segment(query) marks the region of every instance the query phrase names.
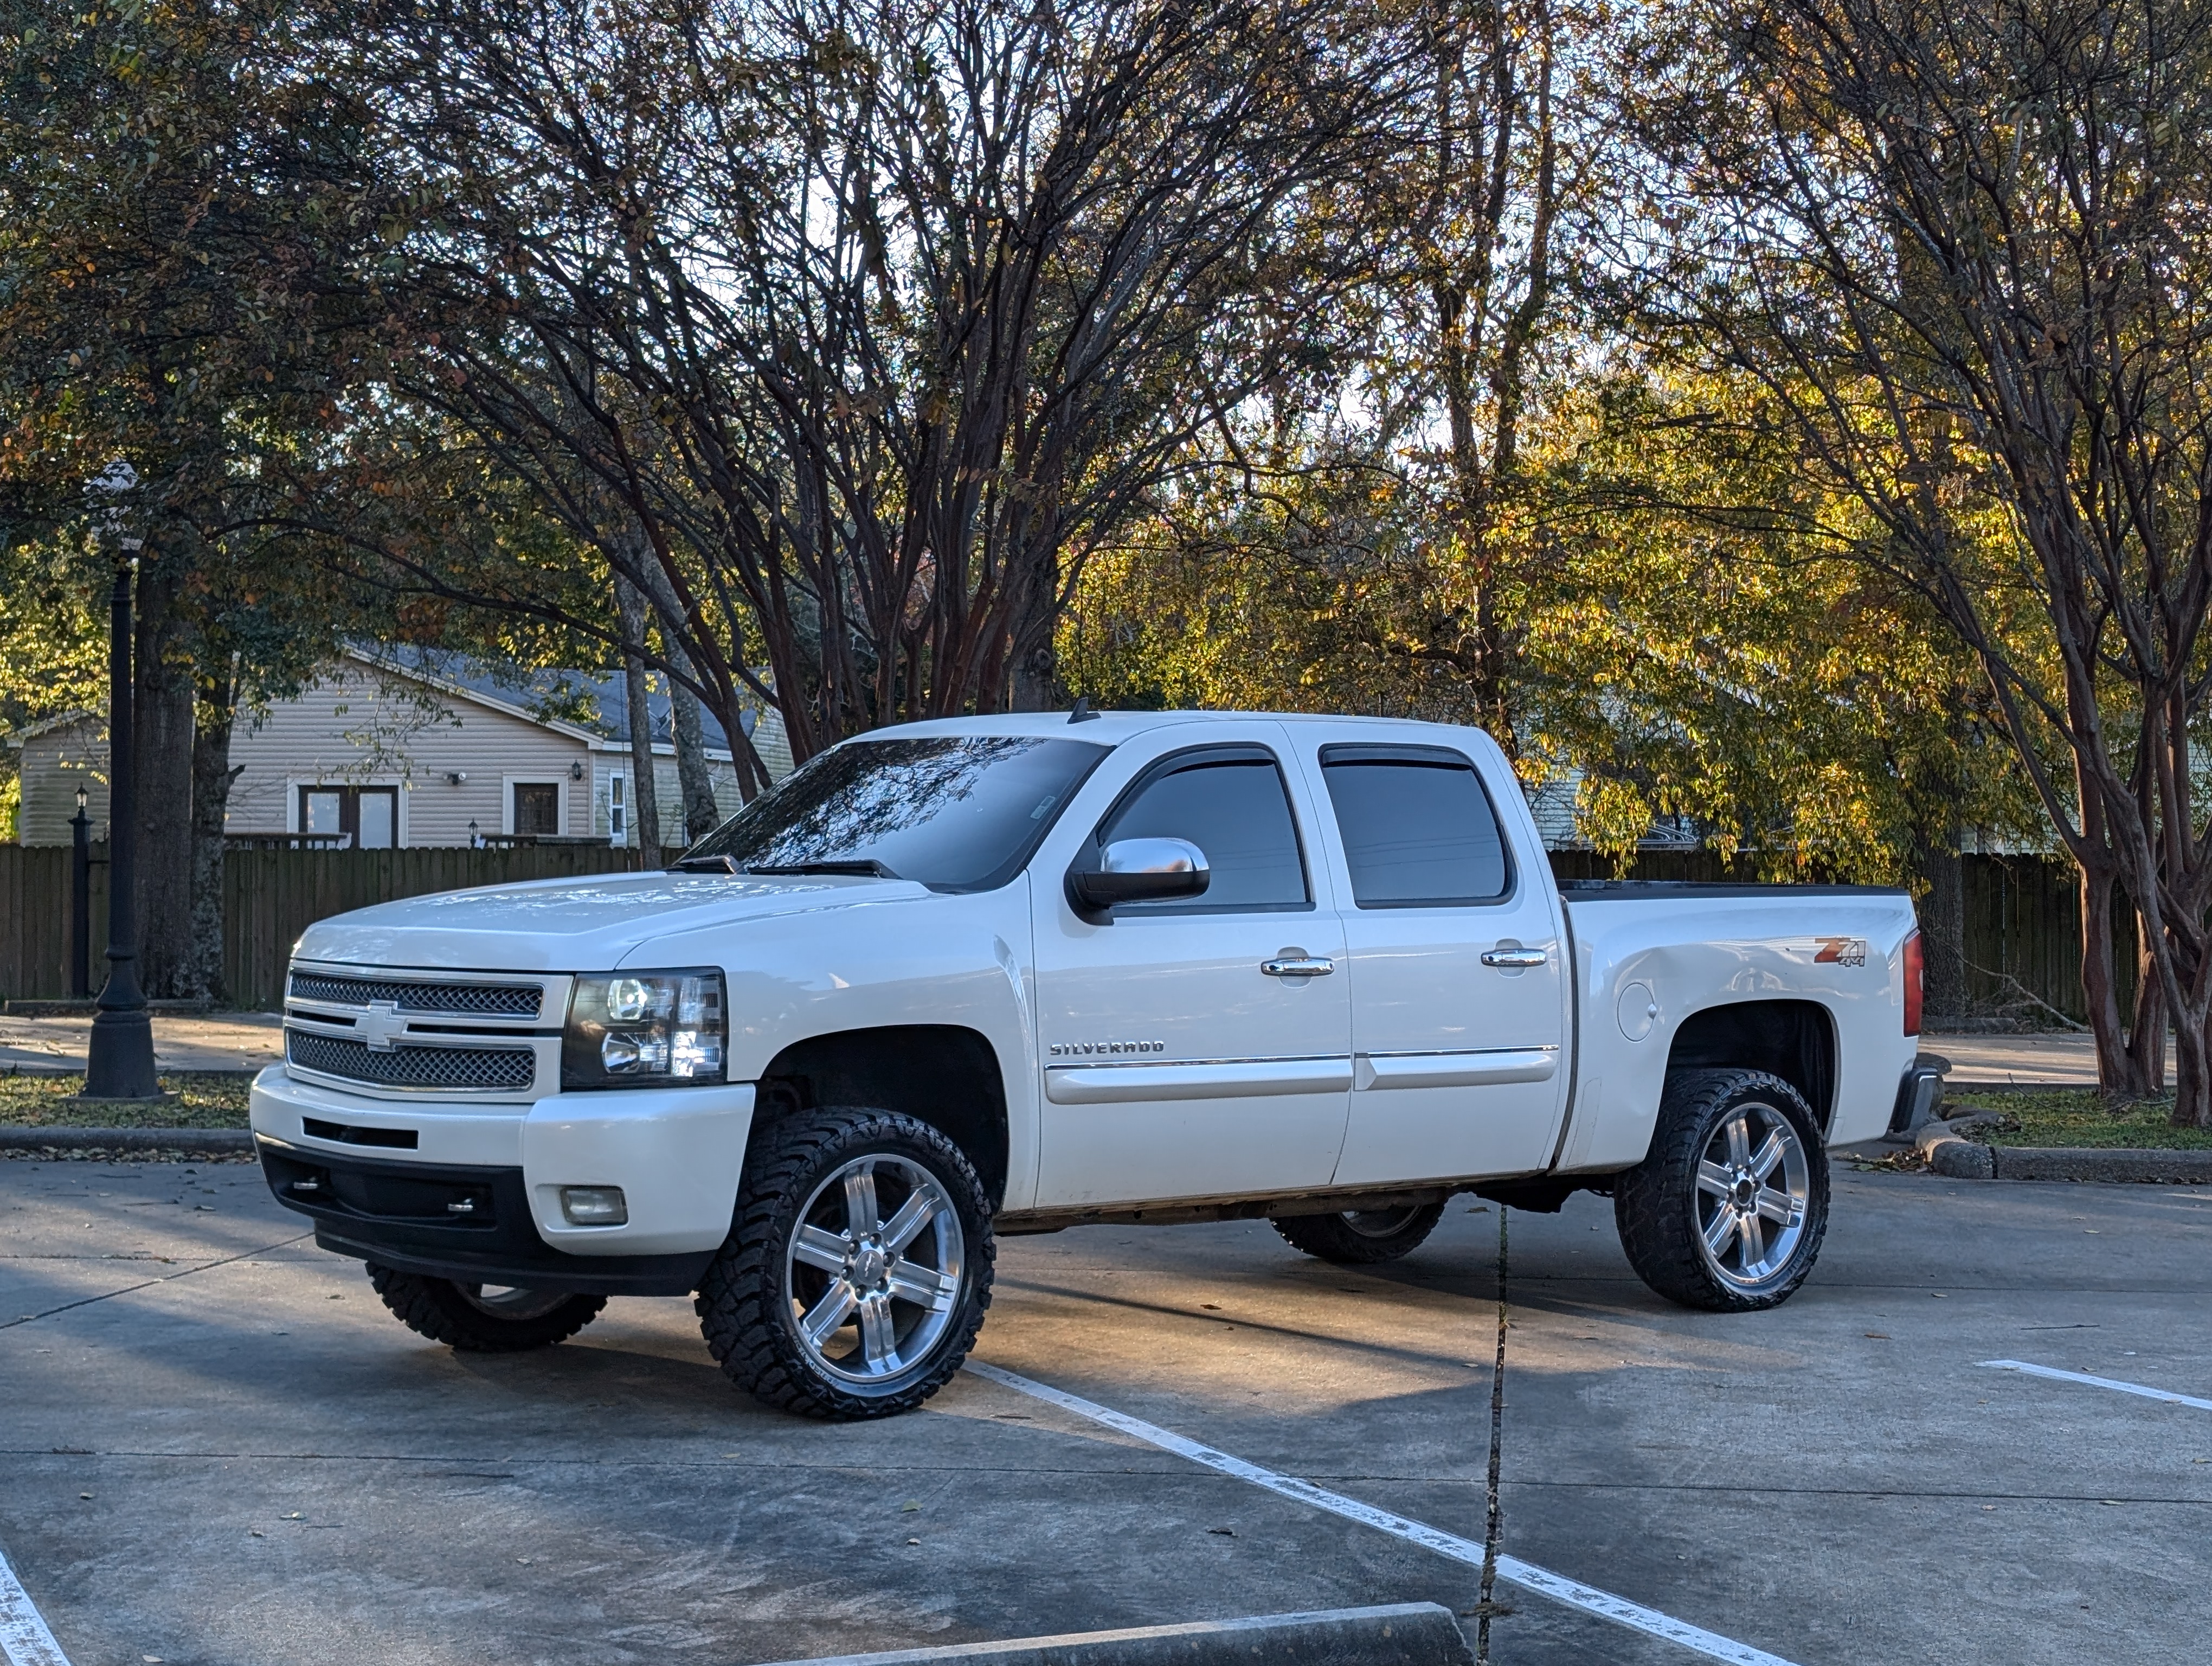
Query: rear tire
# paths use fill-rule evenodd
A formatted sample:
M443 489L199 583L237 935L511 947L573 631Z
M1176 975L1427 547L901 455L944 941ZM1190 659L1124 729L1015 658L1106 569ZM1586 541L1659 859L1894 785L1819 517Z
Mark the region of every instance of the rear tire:
M1795 1086L1770 1073L1735 1069L1686 1072L1668 1079L1650 1154L1642 1164L1620 1176L1613 1190L1616 1219L1623 1248L1638 1274L1655 1292L1682 1305L1706 1311L1738 1312L1771 1308L1789 1298L1809 1274L1824 1237L1829 1199L1829 1175L1818 1122Z
M805 1415L846 1421L884 1417L920 1407L960 1368L989 1305L994 1252L989 1197L969 1160L945 1134L911 1116L870 1108L826 1108L795 1116L759 1132L747 1158L732 1232L704 1276L695 1303L710 1351L733 1383L765 1404Z
M526 1351L556 1344L574 1335L599 1314L605 1304L605 1297L515 1289L484 1295L484 1286L403 1272L371 1263L366 1269L386 1308L416 1333L460 1351L506 1353Z
M1346 1212L1333 1214L1277 1218L1271 1222L1279 1235L1299 1250L1338 1265L1374 1265L1401 1258L1425 1240L1440 1219L1444 1205L1437 1203L1395 1210Z

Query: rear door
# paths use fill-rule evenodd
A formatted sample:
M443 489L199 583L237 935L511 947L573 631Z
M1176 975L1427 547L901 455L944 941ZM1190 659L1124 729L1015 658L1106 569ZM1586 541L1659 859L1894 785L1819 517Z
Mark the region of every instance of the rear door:
M1194 725L1127 745L1097 784L1112 800L1069 817L1031 866L1042 1110L1038 1205L1075 1205L1239 1195L1326 1186L1342 1143L1351 1073L1349 1011L1340 921L1315 859L1315 815L1284 767L1282 726L1257 721ZM1077 915L1064 891L1065 870L1094 844L1142 836L1187 838L1206 854L1212 878L1206 893L1192 901L1123 905L1097 923Z
M1327 846L1340 890L1351 988L1354 1079L1344 1152L1333 1177L1337 1186L1537 1171L1549 1166L1568 1079L1566 982L1559 911L1547 873L1522 872L1500 810L1525 830L1528 819L1500 754L1494 762L1501 788L1517 796L1501 807L1476 765L1474 752L1496 749L1474 734L1458 745L1374 745L1329 740L1322 725L1321 737L1301 754L1327 808Z

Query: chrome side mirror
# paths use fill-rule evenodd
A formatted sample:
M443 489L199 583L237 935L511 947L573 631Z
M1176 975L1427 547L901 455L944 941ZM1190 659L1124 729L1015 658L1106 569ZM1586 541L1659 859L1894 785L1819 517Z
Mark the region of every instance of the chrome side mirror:
M1116 841L1103 847L1097 870L1070 871L1066 885L1072 906L1085 917L1096 917L1120 903L1193 897L1203 894L1210 883L1210 868L1204 853L1192 842L1177 838L1150 837Z

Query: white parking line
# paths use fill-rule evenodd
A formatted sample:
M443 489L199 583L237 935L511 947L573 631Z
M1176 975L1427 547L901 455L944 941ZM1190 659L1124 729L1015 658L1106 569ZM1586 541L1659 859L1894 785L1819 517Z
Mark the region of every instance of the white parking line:
M3 1553L0 1553L0 1649L12 1666L70 1666L70 1663L28 1596L16 1580Z
M2106 1377L2008 1359L1996 1359L1976 1363L1981 1367L2015 1371L2047 1378L2094 1386L2157 1401L2212 1411L2212 1399L2202 1398Z
M1484 1545L1231 1456L1153 1425L995 1366L969 1359L967 1371L1218 1471L1422 1546L1477 1569L1484 1563ZM1668 1641L1734 1666L1791 1666L1780 1657L1716 1634L1656 1611L1502 1554L1496 1561L1498 1577L1586 1612Z

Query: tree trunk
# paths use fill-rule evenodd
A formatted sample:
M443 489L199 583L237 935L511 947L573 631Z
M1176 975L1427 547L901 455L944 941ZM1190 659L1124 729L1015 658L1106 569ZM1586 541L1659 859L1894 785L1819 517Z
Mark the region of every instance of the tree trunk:
M2161 1096L2165 1088L2165 1044L2166 1024L2163 988L2138 915L2136 921L2136 964L2138 978L2133 1021L2130 1030L2127 1048L2130 1092L2147 1097Z
M647 605L641 592L618 575L613 581L623 638L631 765L632 846L641 850L645 866L656 869L665 863L659 811L647 671L640 652L645 644Z
M2108 864L2080 866L2081 925L2082 935L2081 986L2096 1048L2100 1093L2110 1098L2130 1096L2128 1059L2118 1003L2113 951L2112 910L2116 878Z
M195 691L191 670L179 649L184 628L175 611L176 581L149 550L143 558L137 589L135 683L137 895L140 982L149 999L191 998L194 968L192 898L190 885L176 882L191 873Z
M681 793L684 842L687 845L706 836L721 819L713 791L712 779L704 746L702 703L690 690L671 680L672 727ZM672 659L680 659L681 650L663 634ZM732 748L734 761L738 747L733 743Z
M1923 853L1920 869L1929 888L1919 909L1923 953L1923 1017L1925 1024L1936 1029L1956 1025L1967 1016L1969 1005L1965 946L1965 908L1962 857L1955 849L1931 848Z
M190 897L192 954L190 994L218 1003L228 995L224 976L224 913L225 827L228 794L243 766L228 763L235 708L236 683L228 665L216 674L200 680L198 720L192 744Z

